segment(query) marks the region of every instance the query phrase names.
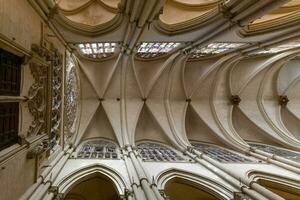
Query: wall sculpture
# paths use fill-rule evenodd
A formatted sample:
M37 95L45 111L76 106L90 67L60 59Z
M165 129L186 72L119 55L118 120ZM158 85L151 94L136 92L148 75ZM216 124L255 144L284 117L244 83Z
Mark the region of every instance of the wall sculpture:
M30 111L34 117L34 121L31 126L29 130L30 133L35 132L39 134L46 133L47 123L47 118L45 117L48 106L50 106L50 126L49 143L49 147L52 148L57 144L57 142L60 138L61 119L62 89L62 78L63 70L62 63L63 57L61 53L56 49L48 49L40 46L34 43L31 48L33 53L34 53L34 57L38 58L39 62L32 62L30 67L35 80L35 82L31 87L29 93L29 99L28 103ZM50 95L51 99L50 105L46 101L48 95ZM48 85L50 83L50 91L47 91ZM35 64L37 63L45 63L43 64Z
M33 63L30 63L30 69L35 82L32 84L29 90L28 95L28 108L34 119L28 130L28 135L37 135L44 134L46 133L47 123L46 115L47 101L46 103L47 95L47 66L35 63L31 62Z

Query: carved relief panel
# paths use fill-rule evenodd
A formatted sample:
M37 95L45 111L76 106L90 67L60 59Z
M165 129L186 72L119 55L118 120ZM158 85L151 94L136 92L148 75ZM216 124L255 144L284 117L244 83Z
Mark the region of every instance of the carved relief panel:
M34 83L31 86L28 93L28 107L30 112L34 118L34 120L30 126L28 131L28 135L35 135L46 134L47 132L47 119L46 115L47 109L47 96L48 74L48 70L47 66L40 64L38 64L33 62L31 63L30 64L30 68L32 75L34 79Z
M35 81L35 83L30 87L29 96L28 106L30 111L34 118L34 120L31 125L29 131L30 134L34 134L36 135L46 133L44 134L49 134L49 149L53 148L57 143L60 137L61 117L62 91L62 76L63 72L62 61L63 56L59 53L57 49L52 49L50 50L35 44L31 46L34 53L34 59L30 64L30 68Z

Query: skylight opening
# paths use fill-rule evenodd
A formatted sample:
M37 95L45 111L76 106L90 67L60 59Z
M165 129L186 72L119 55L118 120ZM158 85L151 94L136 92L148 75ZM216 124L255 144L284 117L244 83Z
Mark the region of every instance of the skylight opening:
M256 55L273 54L278 53L288 50L293 49L299 47L300 47L300 42L296 41L297 42L293 41L295 42L290 42L276 46L270 48L266 48L261 50L259 50L253 53L248 54L250 55Z
M148 59L158 57L166 54L179 47L181 43L175 42L142 42L141 44L137 46L137 52L136 56L140 58L143 58Z
M207 56L217 55L223 53L224 53L238 49L242 47L248 43L243 43L233 42L235 43L227 42L215 42L204 46L200 46L194 49L191 54L189 58L192 59L196 59L201 58Z
M98 59L106 58L111 56L115 53L117 45L117 43L107 43L109 42L103 43L98 43L94 42L96 43L81 43L77 45L78 48L81 54L89 58Z

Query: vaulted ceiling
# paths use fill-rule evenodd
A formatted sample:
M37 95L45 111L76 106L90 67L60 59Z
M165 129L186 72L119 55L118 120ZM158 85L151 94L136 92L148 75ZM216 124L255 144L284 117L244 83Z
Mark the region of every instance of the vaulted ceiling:
M133 144L141 140L154 140L173 145L179 148L189 146L191 140L213 143L244 151L249 148L247 142L259 142L278 145L300 150L300 102L299 89L300 85L299 50L300 23L298 19L300 2L296 0L249 0L245 1L235 0L218 1L190 0L112 0L59 0L55 2L49 0L44 3L33 0L43 11L49 22L57 31L68 47L76 56L78 62L81 92L81 112L79 129L76 144L87 138L102 137L117 141L120 145ZM101 45L110 44L109 56L93 57L91 51L93 43L99 49ZM161 53L146 51L142 43L156 45L163 49ZM165 50L160 46L169 42L176 43L175 47ZM103 55L106 51L104 47L96 53Z

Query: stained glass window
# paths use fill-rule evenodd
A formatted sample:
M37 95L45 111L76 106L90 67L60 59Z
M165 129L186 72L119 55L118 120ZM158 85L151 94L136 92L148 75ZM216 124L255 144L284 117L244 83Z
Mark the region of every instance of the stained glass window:
M117 47L117 43L104 42L98 43L94 42L96 43L83 43L77 44L77 46L81 54L87 57L95 59L99 59L106 58L112 56L115 52Z
M235 50L242 47L243 46L247 44L245 43L239 43L221 42L215 42L204 46L200 46L192 50L191 54L189 58L192 59L197 59L206 56L215 55L223 53L227 53L231 51Z
M78 84L77 71L73 57L69 54L67 54L66 57L66 69L65 76L64 105L64 137L66 144L68 140L70 140L76 131L76 126L77 118L79 93L79 88Z
M291 49L295 48L300 47L300 42L290 42L276 46L268 48L265 48L249 54L250 55L254 55L269 54L273 54L285 51Z
M198 151L202 152L207 155L211 158L220 162L225 163L255 163L255 161L253 160L251 160L238 154L217 146L213 145L204 144L196 143L192 143L192 144Z
M172 162L185 161L183 158L170 148L164 145L163 145L156 143L152 143L148 142L146 143L142 143L137 146L140 154L141 155L143 160L146 161L155 161L168 162Z
M175 49L180 46L181 43L175 42L143 42L137 46L137 51L136 55L138 58L149 59L165 55Z
M108 141L100 140L93 140L84 143L81 148L77 155L77 158L82 158L89 159L87 158L94 159L119 159L119 151L116 145L116 144L113 143Z
M286 158L287 159L294 160L292 161L300 162L300 153L298 153L285 149L272 146L261 144L259 144L249 143L250 146L253 147L257 148L268 153L269 153Z

